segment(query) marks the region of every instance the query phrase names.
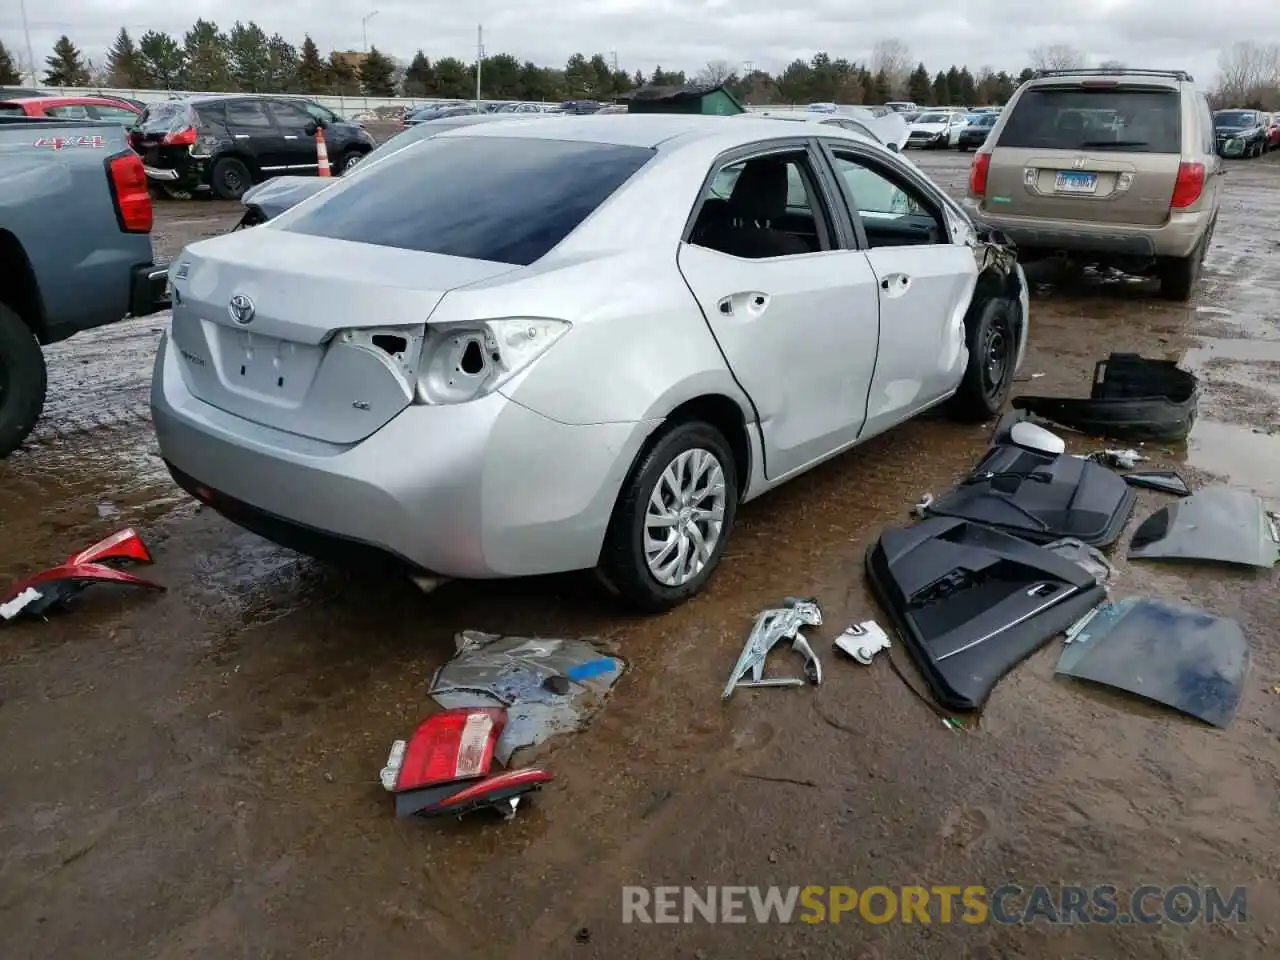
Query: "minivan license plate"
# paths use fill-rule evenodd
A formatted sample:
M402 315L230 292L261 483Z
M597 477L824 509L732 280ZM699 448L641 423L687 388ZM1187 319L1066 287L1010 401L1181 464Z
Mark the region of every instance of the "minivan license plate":
M1061 171L1056 174L1055 183L1055 191L1060 192L1090 194L1096 192L1097 182L1097 175L1093 173L1088 173Z

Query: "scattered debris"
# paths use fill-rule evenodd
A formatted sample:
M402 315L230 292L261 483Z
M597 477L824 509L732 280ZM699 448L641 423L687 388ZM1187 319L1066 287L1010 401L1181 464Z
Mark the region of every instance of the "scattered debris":
M153 559L146 545L133 529L124 529L69 557L62 564L35 574L15 585L0 603L0 619L7 621L22 615L41 617L67 602L89 585L96 583L115 583L159 591L166 590L164 586L118 569L111 564L129 562L151 564Z
M521 797L540 788L553 777L548 771L532 767L490 774L497 744L507 721L507 712L500 708L463 708L442 710L423 721L409 740L393 742L386 765L379 775L384 788L395 795L396 817L418 816L429 817L448 815L459 816L480 809L495 809L507 819L514 817Z
M1195 607L1176 605L1158 599L1132 598L1102 606L1061 651L1056 673L1109 686L1158 702L1218 727L1226 727L1239 709L1251 664L1250 647L1238 623Z
M888 634L873 619L850 626L833 641L833 646L861 664L869 666L877 652L890 649L891 643Z
M1216 484L1159 509L1139 525L1132 537L1128 554L1130 559L1193 560L1272 568L1280 558L1280 535L1275 514L1268 512L1261 500L1253 494Z
M497 759L506 766L517 749L537 746L553 736L582 728L602 705L626 667L625 660L604 652L593 640L503 636L465 630L455 637L457 653L434 674L428 693L443 709L505 706L507 714L496 749Z
M783 639L791 639L793 648L805 657L805 674L811 683L821 683L821 666L816 656L799 630L804 626L821 626L823 621L820 607L815 599L788 597L781 607L768 609L759 614L738 661L722 694L722 699L728 699L736 687L771 686L801 686L805 682L797 678L780 678L776 680L765 680L763 676L765 662L770 651ZM743 680L749 672L753 678L749 681Z
M1191 495L1192 491L1189 485L1177 472L1166 470L1150 470L1124 474L1124 481L1131 486L1144 488L1172 494L1183 497Z
M1199 392L1198 378L1171 361L1152 359L1129 353L1112 353L1107 360L1096 363L1093 383L1089 399L1022 396L1012 399L1013 407L1085 434L1137 441L1178 441L1187 438L1196 418Z
M1090 455L1090 459L1117 470L1133 470L1139 462L1147 462L1149 458L1132 449L1106 449L1100 452Z
M1045 549L1064 557L1076 563L1094 576L1097 583L1105 586L1115 579L1116 569L1102 552L1074 538L1065 538L1046 545Z

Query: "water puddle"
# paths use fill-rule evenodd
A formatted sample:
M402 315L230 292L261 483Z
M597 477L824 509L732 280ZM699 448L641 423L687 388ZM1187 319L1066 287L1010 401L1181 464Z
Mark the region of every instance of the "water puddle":
M1269 500L1280 501L1280 436L1254 432L1254 428L1211 420L1197 420L1187 444L1187 464L1230 480Z
M1201 369L1210 362L1216 360L1244 363L1270 363L1280 364L1280 340L1265 340L1225 338L1203 338L1199 345L1186 351L1181 364L1188 369L1194 370Z

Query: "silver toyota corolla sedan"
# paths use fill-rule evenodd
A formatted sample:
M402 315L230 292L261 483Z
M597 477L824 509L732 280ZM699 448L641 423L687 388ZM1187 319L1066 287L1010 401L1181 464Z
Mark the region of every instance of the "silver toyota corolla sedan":
M174 312L156 361L151 403L161 451L179 485L236 522L280 543L323 557L390 559L422 578L495 578L589 569L632 606L656 611L690 597L708 580L722 555L740 504L930 407L946 402L963 419L986 419L1003 406L1027 339L1027 286L1010 250L996 235L981 234L954 201L880 143L835 126L737 118L627 115L503 122L457 129L400 149L261 226L189 245L171 266Z

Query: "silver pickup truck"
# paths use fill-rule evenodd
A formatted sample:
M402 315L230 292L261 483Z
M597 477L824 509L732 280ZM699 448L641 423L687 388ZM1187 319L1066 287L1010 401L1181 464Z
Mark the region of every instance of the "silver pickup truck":
M106 122L0 118L0 459L18 447L30 432L44 407L46 372L42 346L66 339L79 332L133 316L146 315L166 307L166 269L154 263L150 235L154 214L140 157L129 147L123 126Z

